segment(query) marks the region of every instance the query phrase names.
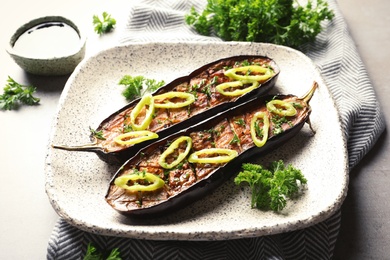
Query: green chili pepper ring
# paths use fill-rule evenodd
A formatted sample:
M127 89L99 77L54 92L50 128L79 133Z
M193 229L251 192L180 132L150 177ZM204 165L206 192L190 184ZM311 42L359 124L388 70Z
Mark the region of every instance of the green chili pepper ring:
M291 103L286 101L280 100L275 99L270 101L266 104L267 110L271 112L272 113L277 114L281 116L293 116L297 114L297 111Z
M142 98L137 104L131 112L130 116L130 120L133 128L136 130L143 130L147 129L151 122L153 118L154 112L154 100L152 95L148 94L147 94L142 97ZM136 124L136 119L142 110L145 106L149 106L149 108L148 108L144 119L140 124Z
M155 102L154 106L157 108L178 108L187 106L191 104L195 101L195 97L193 94L184 92L178 92L172 91L170 92L169 92L154 96L155 101L159 99L168 100L163 103L157 103ZM185 99L185 101L181 102L172 102L169 100L174 98L178 98Z
M267 68L257 65L249 65L251 66L246 66L234 68L230 69L225 72L225 75L236 80L249 81L264 81L268 79L273 75L273 71L269 68ZM243 75L237 74L237 72L246 73ZM259 74L251 75L251 72L255 72Z
M161 155L159 159L159 162L160 166L166 169L171 169L176 166L183 160L186 158L190 151L192 147L192 140L190 137L186 136L181 136L173 142L171 144ZM179 148L179 146L182 142L186 142L187 144L185 151L179 154L177 158L172 162L169 165L166 161L166 157L173 153L175 150Z
M226 96L240 96L251 91L256 88L260 85L259 82L255 81L247 81L249 82L243 81L230 81L232 82L228 82L222 83L216 86L216 90L222 94ZM242 87L245 84L251 84L251 85L243 89L239 89L238 87ZM226 91L224 90L228 88L238 88L232 91Z
M136 192L155 191L163 187L165 183L164 182L159 176L151 173L145 172L141 172L139 173L135 173L131 174L123 175L115 179L115 185L119 187L127 190L132 192Z
M226 163L238 156L238 152L234 150L229 149L215 148L209 148L207 149L203 149L195 152L190 155L188 161L192 163L209 163L213 164L222 163ZM209 157L199 158L199 154L200 156L201 154L208 155L218 155L214 157ZM219 154L223 154L224 155L219 155Z
M268 138L269 128L270 124L268 116L266 112L259 112L255 113L251 120L250 129L251 136L254 143L257 147L262 147L267 142ZM259 129L261 133L257 133L256 128L256 124L259 118L263 120L263 124L262 128ZM260 138L257 137L259 136Z
M156 133L147 130L143 130L141 131L135 131L122 134L114 138L114 142L120 145L131 145L143 142L148 140L155 139L159 137Z

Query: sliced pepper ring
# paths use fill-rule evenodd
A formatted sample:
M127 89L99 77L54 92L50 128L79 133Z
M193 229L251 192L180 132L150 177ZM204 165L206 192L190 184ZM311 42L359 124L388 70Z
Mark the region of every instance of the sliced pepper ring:
M150 124L153 118L154 112L154 100L152 95L148 94L145 94L133 109L130 114L130 121L132 126L134 130L145 130ZM150 106L148 107L145 117L140 124L136 124L136 119L141 112L144 107L146 108L146 106Z
M250 66L246 66L234 68L227 70L224 74L230 78L237 79L235 80L252 81L264 81L270 78L273 74L272 70L270 68L266 68L258 65L248 65ZM252 72L260 73L261 75L257 74L253 75L251 75L251 71ZM244 74L243 75L239 74L236 73L240 72Z
M191 104L195 101L195 97L193 94L184 92L178 92L173 91L169 92L154 96L154 100L162 99L165 103L158 103L154 102L154 106L157 108L178 108L187 106ZM182 102L171 102L170 100L174 98L186 99ZM165 98L167 101L164 100Z
M235 150L230 149L214 148L207 148L209 149L204 149L197 151L193 153L189 156L188 161L192 163L208 163L213 164L224 163L228 162L234 158L238 156L238 152ZM199 155L216 155L218 156L210 157L199 157Z
M251 120L250 129L251 136L254 143L257 147L262 147L266 142L268 138L269 128L270 124L268 116L266 112L256 112L253 116ZM257 129L256 124L259 119L262 119L263 123L262 129L261 127L260 129L260 133L258 133ZM261 136L258 135L260 134ZM259 136L260 138L257 137Z
M159 189L163 187L165 183L159 176L151 173L145 172L140 172L136 173L128 174L120 176L115 179L114 184L119 187L127 190L133 192L137 192L154 191Z
M259 86L259 82L255 81L230 81L232 82L228 82L222 83L216 86L216 90L222 94L226 96L240 96L246 93L251 91ZM243 89L238 89L231 91L225 91L225 89L230 88L234 88L241 87L245 84L253 84Z
M171 169L176 166L183 160L186 158L190 151L192 147L192 140L190 137L186 136L182 136L178 138L173 142L170 145L161 155L159 159L159 162L160 166L166 169ZM169 164L166 161L166 157L173 153L179 146L182 142L186 142L187 144L185 151L179 154L175 160Z
M113 139L115 143L119 144L120 145L131 145L143 142L149 140L153 139L158 138L158 134L155 133L147 130L143 130L139 131L134 131L125 133L117 136Z
M267 110L271 112L272 113L277 114L281 116L293 116L297 114L297 111L291 103L286 101L280 100L275 99L270 101L266 104Z

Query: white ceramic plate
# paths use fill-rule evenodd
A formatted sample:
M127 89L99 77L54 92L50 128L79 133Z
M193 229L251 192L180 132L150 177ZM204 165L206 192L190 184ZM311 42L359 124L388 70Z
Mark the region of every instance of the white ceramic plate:
M315 136L306 124L300 133L286 144L266 156L256 158L257 162L265 164L271 161L281 159L301 169L308 180L308 188L299 200L289 202L287 208L280 213L264 212L250 207L250 193L246 186L236 186L231 179L207 197L175 213L163 218L139 222L127 218L119 214L106 203L104 198L110 179L117 169L101 161L94 153L67 151L49 148L46 164L46 190L51 203L58 214L71 224L83 230L99 234L158 240L171 239L193 240L224 239L259 236L284 232L306 227L324 220L338 209L346 196L348 180L347 156L345 138L341 129L338 112L330 92L312 61L301 53L289 48L269 44L241 43L162 43L134 44L107 49L82 62L68 80L60 100L58 114L54 123L50 143L75 145L89 142L89 127L96 128L104 118L121 107L126 103L121 94L123 87L117 83L125 74L140 75L168 82L216 59L242 54L264 55L274 59L281 68L281 72L275 88L272 92L303 96L316 80L320 84L311 102L312 109L311 120L315 132Z

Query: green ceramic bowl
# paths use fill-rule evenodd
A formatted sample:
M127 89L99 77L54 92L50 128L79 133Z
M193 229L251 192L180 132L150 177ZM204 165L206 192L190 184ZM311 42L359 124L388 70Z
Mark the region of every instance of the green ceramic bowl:
M6 50L18 65L27 72L32 74L50 76L66 75L72 73L75 68L85 56L85 51L86 39L82 32L73 22L66 18L59 16L45 16L30 21L20 27L10 38L9 45ZM73 35L72 44L70 44L71 40L66 38L73 29ZM53 27L51 30L58 28L56 34L46 35L56 31L48 31L48 27ZM22 37L23 37L25 48L19 49L17 45L22 45ZM58 32L58 29L62 30L66 27L69 31L62 31ZM35 34L35 38L25 38L32 37L28 34ZM51 42L51 41L57 40L58 45ZM56 48L61 49L62 50L56 50ZM42 37L41 39L36 37ZM40 29L45 28L45 30ZM42 34L44 32L47 34Z

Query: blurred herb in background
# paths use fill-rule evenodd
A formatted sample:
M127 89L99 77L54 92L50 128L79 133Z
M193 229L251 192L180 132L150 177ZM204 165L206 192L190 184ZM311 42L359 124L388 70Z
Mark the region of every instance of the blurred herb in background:
M301 5L295 0L208 0L206 7L200 14L192 7L190 12L184 16L186 23L193 26L198 33L208 36L214 33L219 37L226 41L267 42L297 48L303 44L314 41L315 37L322 31L321 21L333 19L334 15L333 11L328 8L328 3L324 0L317 0L316 3L310 0L305 5Z
M99 34L99 35L110 32L110 31L114 29L116 24L116 20L115 19L111 17L111 15L106 12L103 12L102 17L97 16L99 15L94 15L93 18L93 23L95 32Z
M121 260L120 253L118 249L118 248L113 249L108 255L105 255L98 251L96 247L90 243L89 242L87 249L86 255L84 256L83 260Z

